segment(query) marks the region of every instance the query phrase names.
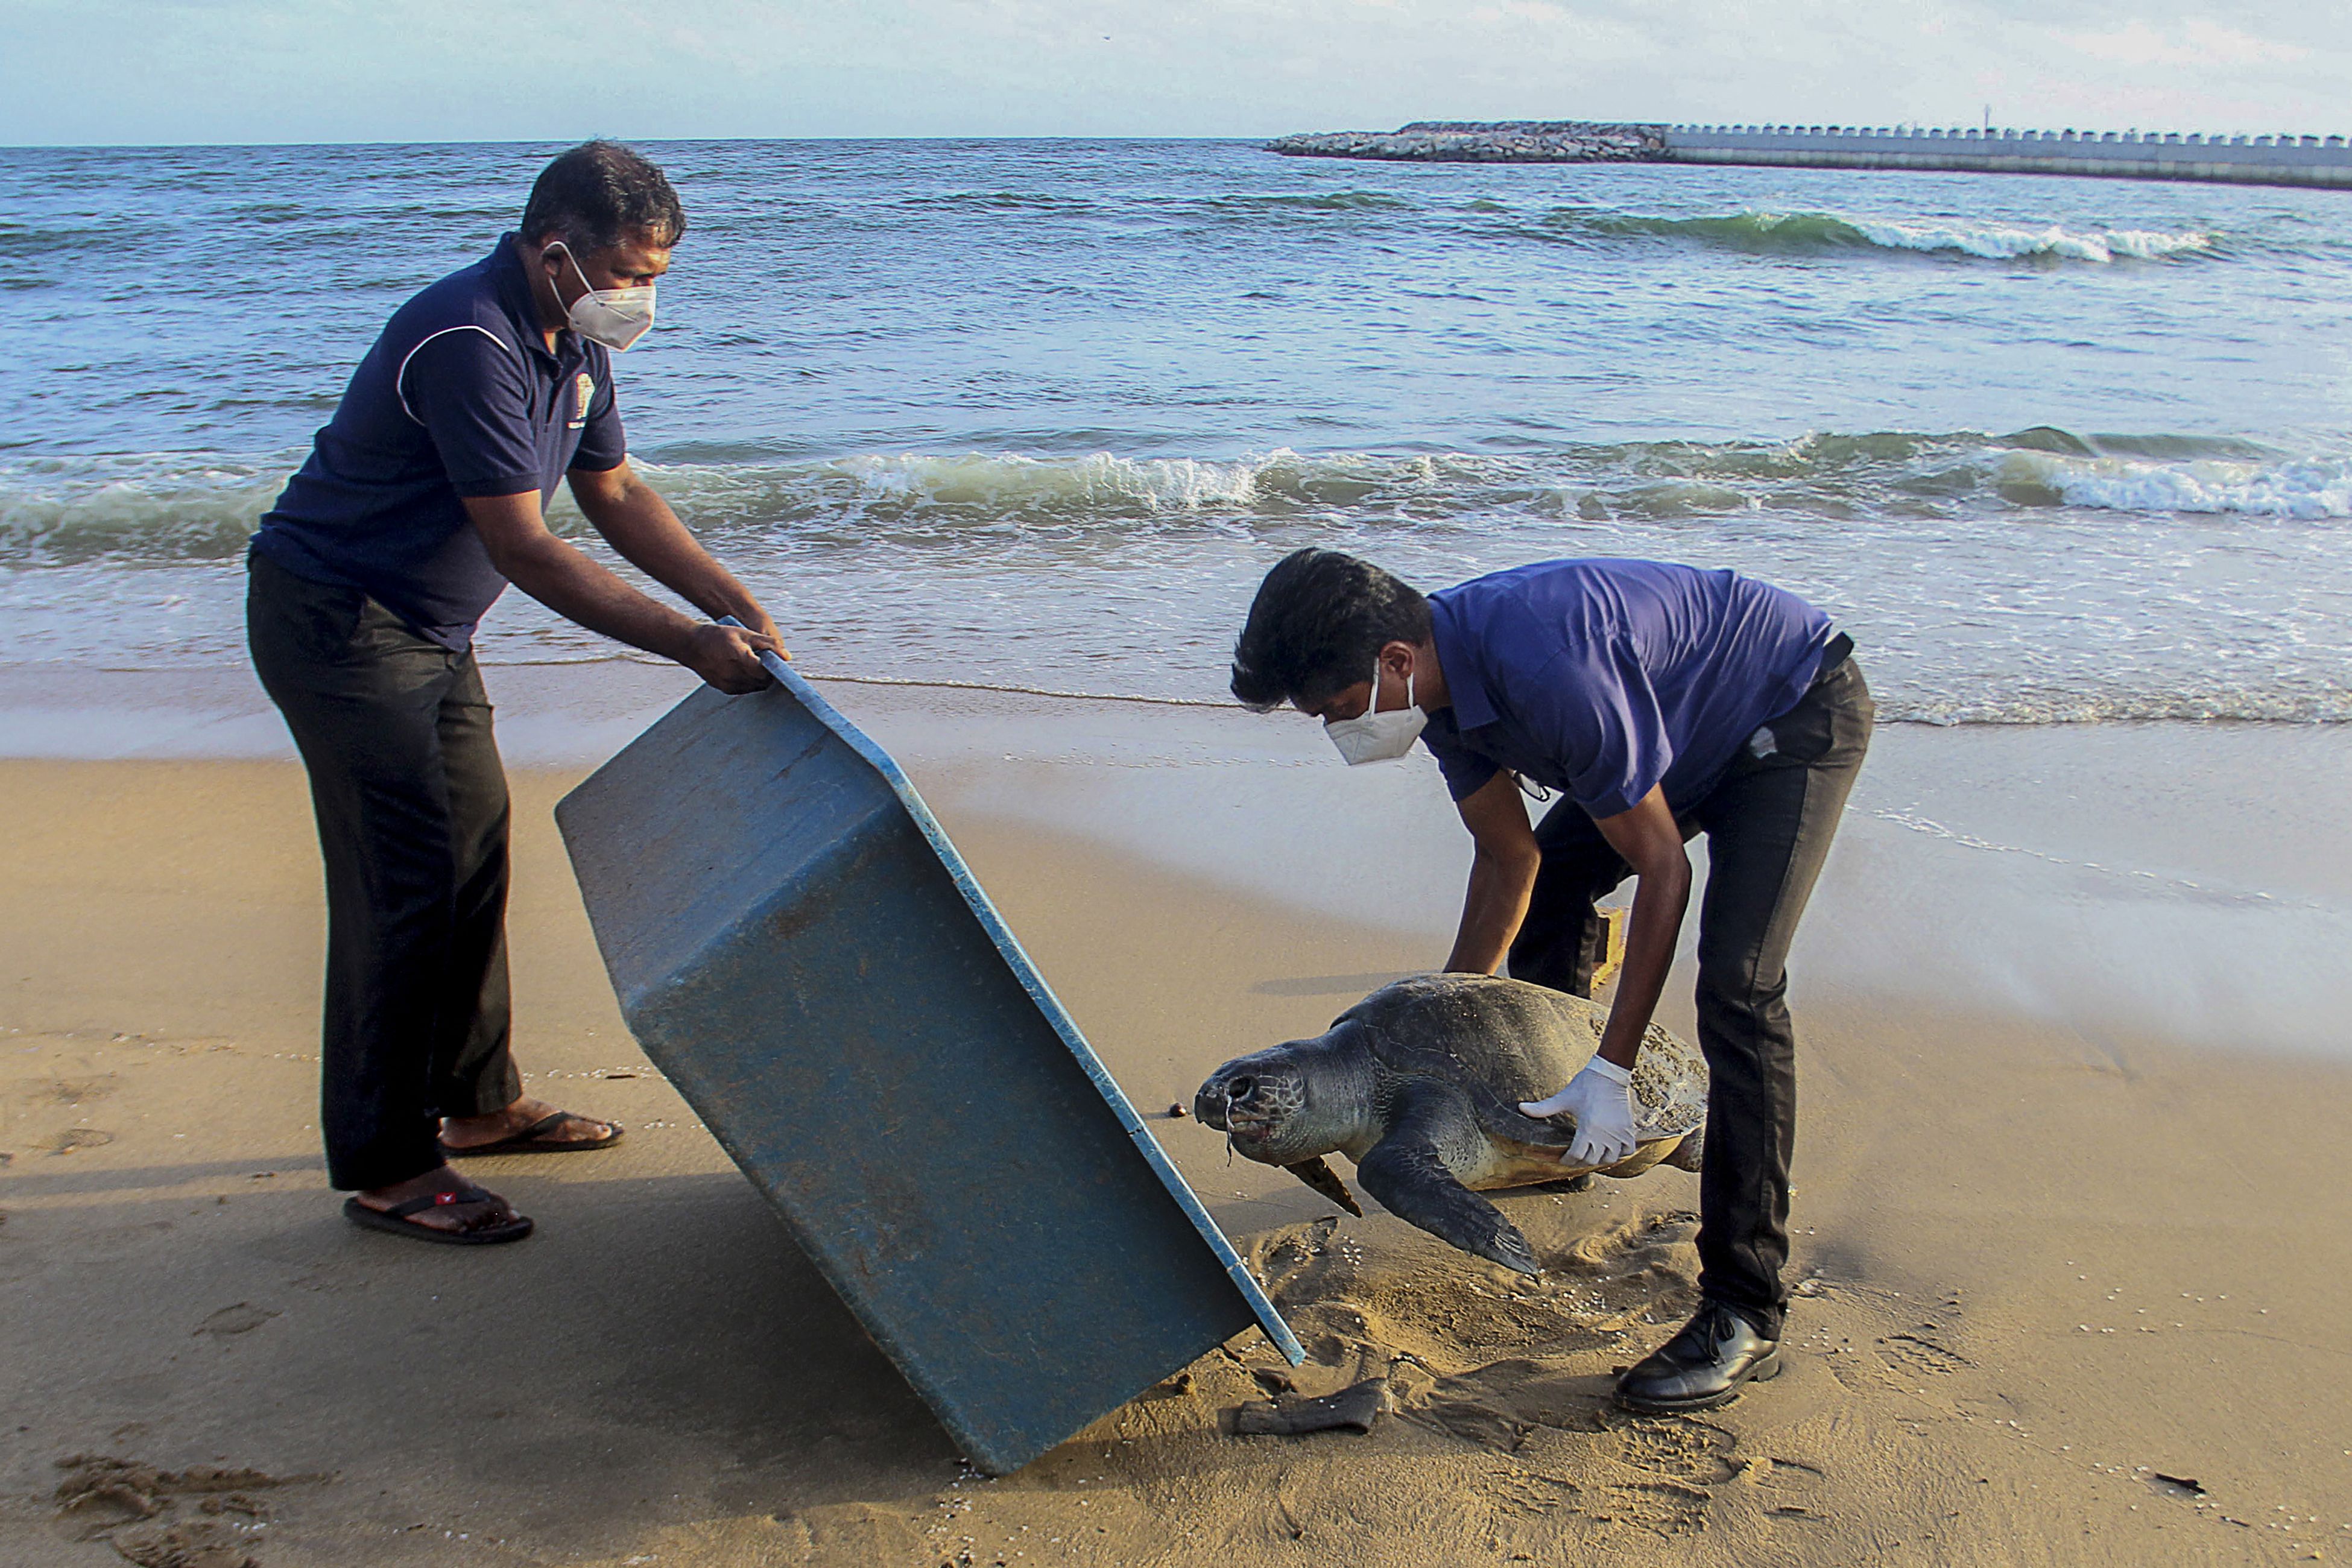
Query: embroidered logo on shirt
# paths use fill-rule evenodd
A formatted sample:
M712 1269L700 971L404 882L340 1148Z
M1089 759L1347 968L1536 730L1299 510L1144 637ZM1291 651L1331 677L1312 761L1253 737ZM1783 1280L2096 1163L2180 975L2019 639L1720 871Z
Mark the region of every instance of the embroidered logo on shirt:
M575 405L568 427L577 429L584 426L596 390L596 384L592 375L583 372L576 376L574 384Z

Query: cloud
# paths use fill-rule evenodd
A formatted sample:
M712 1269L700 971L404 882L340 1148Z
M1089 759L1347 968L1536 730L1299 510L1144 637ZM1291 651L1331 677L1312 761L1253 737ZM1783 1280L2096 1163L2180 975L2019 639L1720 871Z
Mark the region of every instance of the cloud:
M1292 130L1385 127L1419 117L1967 123L1990 110L1998 122L2326 132L2346 128L2340 82L2352 72L2352 8L2243 0L2221 22L2197 0L665 0L583 11L527 0L9 0L8 47L0 51L0 142L564 139L598 132L628 136L1265 135Z
M2152 66L2204 69L2303 61L2313 54L2308 47L2259 37L2203 17L2190 17L2168 31L2137 18L2116 31L2070 34L2074 47L2093 58L2135 67Z

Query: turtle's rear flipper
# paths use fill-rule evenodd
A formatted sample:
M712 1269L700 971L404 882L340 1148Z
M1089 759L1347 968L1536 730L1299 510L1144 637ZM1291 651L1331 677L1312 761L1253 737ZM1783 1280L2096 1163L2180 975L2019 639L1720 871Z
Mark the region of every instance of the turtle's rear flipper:
M1463 1186L1440 1155L1441 1144L1466 1131L1470 1137L1478 1136L1468 1108L1459 1095L1422 1084L1402 1091L1386 1136L1358 1163L1357 1176L1367 1191L1394 1215L1456 1247L1531 1277L1541 1272L1527 1239L1489 1201Z
M1328 1198L1349 1214L1360 1217L1363 1212L1342 1180L1321 1156L1283 1167L1318 1193Z

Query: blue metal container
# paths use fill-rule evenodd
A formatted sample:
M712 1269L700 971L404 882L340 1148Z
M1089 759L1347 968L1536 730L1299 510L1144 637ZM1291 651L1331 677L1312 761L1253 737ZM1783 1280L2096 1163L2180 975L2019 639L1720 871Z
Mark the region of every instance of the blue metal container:
M1025 955L896 763L780 659L775 688L743 698L698 689L568 796L556 810L603 955L632 1031L974 1463L995 1474L1014 1469L1255 1321L1295 1364L1298 1343Z

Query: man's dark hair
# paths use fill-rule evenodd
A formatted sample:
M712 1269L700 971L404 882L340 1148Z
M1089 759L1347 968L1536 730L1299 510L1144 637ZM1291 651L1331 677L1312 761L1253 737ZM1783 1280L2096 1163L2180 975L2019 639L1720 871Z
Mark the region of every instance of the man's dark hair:
M587 142L557 156L540 174L530 195L520 229L521 239L536 245L559 237L583 259L621 242L625 236L641 232L661 246L675 246L687 229L680 200L660 169L628 147L602 140Z
M1234 697L1253 710L1265 711L1287 700L1313 704L1370 676L1380 649L1391 641L1422 644L1431 636L1432 617L1426 599L1414 588L1377 566L1340 552L1307 547L1287 555L1268 573L1256 595L1235 647L1230 685Z

